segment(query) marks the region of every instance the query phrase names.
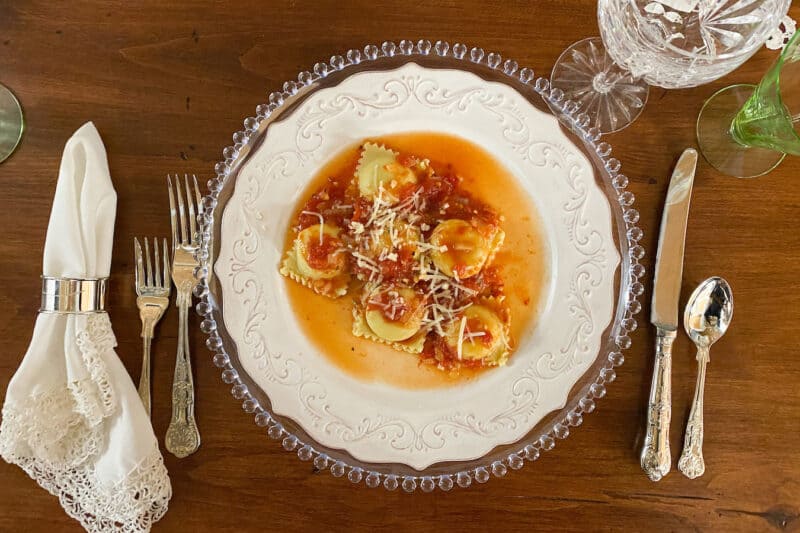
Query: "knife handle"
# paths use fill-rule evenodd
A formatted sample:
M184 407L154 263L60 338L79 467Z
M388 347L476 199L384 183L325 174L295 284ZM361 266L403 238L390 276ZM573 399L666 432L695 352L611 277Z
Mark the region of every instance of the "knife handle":
M671 465L671 457L669 443L669 429L671 417L671 378L672 344L677 335L677 331L658 328L656 340L656 354L648 406L646 435L641 456L641 467L652 481L658 481L669 472Z

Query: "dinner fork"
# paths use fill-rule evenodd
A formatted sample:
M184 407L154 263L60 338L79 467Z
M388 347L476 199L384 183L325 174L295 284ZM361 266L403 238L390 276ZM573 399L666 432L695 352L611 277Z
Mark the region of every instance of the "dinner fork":
M157 239L153 238L153 260L151 261L150 247L148 239L144 238L144 258L139 240L135 238L134 243L136 268L135 273L135 287L137 295L137 305L142 323L143 355L142 369L138 389L140 397L149 417L151 412L150 355L155 326L162 317L168 306L171 289L170 272L170 265L166 238L163 242L163 270Z
M172 278L177 290L176 302L179 312L179 326L176 362L172 392L172 417L166 433L165 441L166 449L179 458L185 457L195 452L200 447L200 435L195 421L194 412L195 394L191 366L188 327L188 311L192 303L192 292L197 283L195 271L199 264L195 256L199 248L199 236L196 216L202 213L201 197L196 179L193 175L193 192L188 177L184 176L184 192L180 179L176 176L174 181L167 175L169 195L173 250Z

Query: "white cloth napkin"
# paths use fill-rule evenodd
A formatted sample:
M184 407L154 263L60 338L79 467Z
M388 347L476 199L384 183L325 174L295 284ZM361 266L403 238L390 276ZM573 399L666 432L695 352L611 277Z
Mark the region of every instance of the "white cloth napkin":
M91 532L109 531L144 532L166 512L172 489L152 427L132 381L115 352L116 342L108 315L104 312L87 314L39 313L30 346L8 387L0 428L0 454L7 462L17 464L51 494L58 496L66 512ZM69 278L100 278L109 276L117 197L110 178L105 149L95 126L90 122L82 126L65 145L45 244L43 271L46 276Z

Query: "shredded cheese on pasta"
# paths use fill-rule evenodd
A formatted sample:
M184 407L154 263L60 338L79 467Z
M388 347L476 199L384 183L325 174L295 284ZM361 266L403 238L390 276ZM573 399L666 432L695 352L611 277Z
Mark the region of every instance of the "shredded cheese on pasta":
M319 235L319 241L320 247L323 243L323 238L324 218L322 214L317 212L307 211L302 211L301 214L307 215L314 216L318 217L320 226Z
M459 331L457 346L457 356L460 361L462 358L463 347L464 335L466 327L467 320L466 316L462 316L460 324Z

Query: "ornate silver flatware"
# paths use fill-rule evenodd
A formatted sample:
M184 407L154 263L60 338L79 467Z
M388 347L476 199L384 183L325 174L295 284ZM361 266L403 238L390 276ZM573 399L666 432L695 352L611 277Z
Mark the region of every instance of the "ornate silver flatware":
M669 428L671 416L671 356L672 344L677 334L678 324L678 302L681 285L683 264L685 233L693 183L698 156L696 150L688 148L682 154L673 172L666 199L662 218L656 262L651 314L651 322L657 328L656 353L647 416L647 425L644 445L641 455L641 466L651 480L658 481L669 472L671 461L669 442Z
M199 247L199 239L196 216L202 211L201 198L196 178L193 179L193 191L186 175L183 186L177 175L174 182L168 177L173 249L172 279L177 289L177 306L179 310L179 321L178 344L172 394L172 415L165 439L165 448L181 459L193 453L200 447L200 434L194 417L195 393L192 374L188 329L188 311L192 303L192 293L197 281L195 277L195 270L199 265L196 255Z
M151 415L150 352L155 327L162 317L168 306L171 289L169 258L166 239L163 240L162 252L163 258L159 254L158 240L153 238L153 259L151 259L149 240L144 238L144 256L142 251L142 247L138 239L134 240L136 268L135 273L135 285L137 296L137 306L139 310L142 324L143 354L143 360L138 391L148 415Z
M724 335L732 319L733 311L733 299L731 287L723 278L713 277L701 283L692 294L686 307L684 315L684 328L697 347L698 372L694 398L686 429L683 451L678 463L679 470L690 479L696 478L704 473L705 467L702 448L704 432L703 423L703 403L706 369L709 358L709 350L711 345Z

